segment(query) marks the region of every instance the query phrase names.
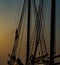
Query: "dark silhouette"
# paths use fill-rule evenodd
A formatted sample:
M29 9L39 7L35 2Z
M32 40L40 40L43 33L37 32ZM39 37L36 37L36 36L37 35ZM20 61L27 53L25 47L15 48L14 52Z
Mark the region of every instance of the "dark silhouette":
M17 62L19 65L23 65L23 64L19 58L18 57Z

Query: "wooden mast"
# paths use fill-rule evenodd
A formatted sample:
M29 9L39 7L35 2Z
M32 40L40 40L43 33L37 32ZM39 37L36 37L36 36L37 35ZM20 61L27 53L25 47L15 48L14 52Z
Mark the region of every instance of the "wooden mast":
M50 35L51 33L50 42L50 65L54 65L54 59L53 56L54 58L55 48L55 10L56 12L55 7L55 0L51 0L51 31Z
M26 60L26 65L28 63L29 57L29 45L30 33L30 16L31 4L31 0L28 0L28 16L27 27L27 49Z

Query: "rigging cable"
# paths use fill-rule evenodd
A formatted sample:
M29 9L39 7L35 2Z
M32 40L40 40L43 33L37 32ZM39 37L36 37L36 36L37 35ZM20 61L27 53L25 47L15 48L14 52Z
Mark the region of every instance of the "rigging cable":
M37 17L38 12L37 14L37 12L36 3L35 5L35 0L33 2L33 6L35 7L33 7L35 14L33 15ZM34 41L33 44L34 46ZM33 50L33 45L32 48ZM35 9L34 10L34 8L35 8ZM36 19L36 18L35 17L35 19ZM35 30L35 32L36 32L36 31ZM33 34L34 34L34 33L33 32Z
M19 25L17 30L20 35L22 23L24 13L25 7L25 0L24 1L24 3L22 11L20 20ZM12 54L16 54L17 50L17 45L19 44L17 44L19 39L17 40L15 40L14 43L15 43L13 47Z
M18 4L20 0L18 0L17 3L16 10L16 14L14 18L14 21L13 22L17 21L16 20L17 11L18 7ZM16 24L15 22L13 26L11 33L12 33L12 31L15 31L15 25L16 27L15 23ZM11 42L12 37L11 35L10 42Z
M47 54L47 48L46 49L45 38L43 38L43 45L42 45L42 41L40 37L40 48L41 48L42 56L43 56L43 53L45 49L45 53ZM41 27L42 29L41 30L44 30L44 26L45 26L46 8L48 8L46 7L46 4L44 5L43 11L45 11L45 12L43 13L42 20L43 20L43 24L42 27ZM41 32L42 33L42 37L44 37L44 31L43 31L43 34L42 31ZM42 59L43 62L44 58ZM44 47L43 46L44 45ZM43 49L43 48L45 48ZM44 18L44 19L43 18ZM40 53L40 52L39 52Z
M36 22L35 25L36 25L36 34L37 36L36 36L36 42L35 42L35 51L34 51L34 57L35 57L37 51L37 48L39 43L38 43L40 38L40 32L41 32L41 23L39 21L40 21L42 15L41 11L42 12L42 8L43 8L43 0L42 3L40 4L40 7L39 7L40 9L38 9L37 19L36 19L37 21ZM40 15L38 15L39 14L39 10L40 10ZM41 5L42 5L42 6ZM41 7L41 8L40 7ZM40 9L41 9L41 10ZM37 22L38 22L38 23Z
M20 44L18 56L19 57L21 53L22 44L23 38L23 34L24 30L25 20L23 23L21 35L21 39Z
M33 5L34 7L33 8L34 9L34 16L37 17L37 14L38 14L38 10L37 10L37 7L36 7L35 0L33 1ZM34 45L34 42L35 40L33 41L32 50ZM33 35L36 31L33 32ZM36 34L34 35L35 36ZM36 20L36 18L35 19ZM34 28L34 29L36 29ZM34 8L35 8L35 9ZM34 27L35 27L35 26ZM32 39L32 38L31 39Z
M16 28L17 28L19 21L19 20L21 9L20 10L21 0L19 0L19 4L18 2L19 5L17 5L17 9L18 11L16 17L17 18L16 21L17 21L16 24Z
M42 25L43 25L43 18L44 18L44 8L43 8L44 6L42 7L43 8L41 13L41 20L40 21L42 22L40 23L41 24L41 30L42 30ZM42 42L41 42L41 38L40 38L40 45L41 45L42 55L43 55ZM38 11L39 12L39 11ZM41 34L41 33L40 34ZM41 35L40 35L41 36Z
M31 39L32 41L30 42L32 44L32 48L31 48L31 55L32 55L33 47L34 46L34 42L35 42L35 36L36 34L35 34L35 25L34 26L33 32L32 35L33 35L33 37L31 37ZM36 12L37 12L37 9L36 6L34 6L35 3L35 0L32 1L34 7L33 8L34 10L36 9ZM36 16L36 14L35 11L34 11L34 16ZM33 38L34 37L34 39ZM35 9L34 8L35 8ZM34 34L34 35L33 34ZM33 39L33 40L32 39ZM33 43L33 44L32 44Z
M43 11L45 11L45 14L46 14L46 10L45 10L47 8L45 4L43 9ZM44 19L41 19L44 20L44 23L45 23L45 17L46 15L44 16L44 14L43 15L42 18L44 18ZM46 49L46 45L44 44ZM43 27L44 25L42 25ZM42 31L43 29L41 29ZM41 28L43 28L41 27ZM44 37L42 36L42 37ZM44 17L43 17L44 16ZM40 43L41 44L41 43ZM43 54L43 53L42 54Z
M42 35L43 39L44 43L43 41L44 44L44 47L43 47L45 51L46 55L47 54L47 50L45 38L44 31L43 31L45 28L45 20L46 16L47 4L44 6L45 15L44 16L44 21L43 19L44 23L43 21L42 33L43 37ZM48 55L46 57L48 60Z
M16 23L14 23L13 29L13 31L15 27L16 28L15 26L17 25L18 19L17 21L18 17L16 16L20 16L18 14L18 9L19 9L21 8L19 7L18 7L21 1L22 0L18 0L17 3L16 9L16 13L15 17L14 22L16 21ZM19 11L20 11L21 10L19 10ZM15 29L15 30L16 30L17 29Z
M42 30L43 34L44 39L43 37L44 41L44 44L46 52L47 54L47 50L45 38L43 30L45 30L45 23L46 15L47 7L47 3L45 6L45 11L44 22L42 29L43 28Z
M35 8L34 11L36 12L36 18L38 13L37 13L37 10L35 5L35 2L33 3ZM33 49L33 46L32 46L32 49L31 50ZM34 45L34 42L33 42L33 45ZM35 10L36 10L36 11ZM35 32L36 32L36 31Z

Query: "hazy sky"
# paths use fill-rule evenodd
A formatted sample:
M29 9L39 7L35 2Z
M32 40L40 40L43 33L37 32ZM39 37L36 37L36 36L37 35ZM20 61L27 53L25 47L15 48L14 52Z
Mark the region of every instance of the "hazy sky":
M15 18L18 18L14 16L18 16L16 14L18 13L17 2L19 6L19 0L0 0L0 65L7 65L8 55L8 53L11 53L12 48L14 40L14 35L16 24L17 19ZM56 49L58 54L60 54L60 49L59 51L60 47L60 0L56 0ZM50 1L48 0L48 6L47 11L48 9L47 13L48 11L46 18L46 24L47 30L46 28L47 35L47 39L49 36L49 29L50 31L49 27L50 23L49 24L50 20L50 17L49 19L50 15L49 12L50 14ZM23 0L21 0L20 7L21 9L22 7L21 8L22 4ZM49 43L49 38L47 41L47 43ZM49 47L49 46L48 45L48 47Z

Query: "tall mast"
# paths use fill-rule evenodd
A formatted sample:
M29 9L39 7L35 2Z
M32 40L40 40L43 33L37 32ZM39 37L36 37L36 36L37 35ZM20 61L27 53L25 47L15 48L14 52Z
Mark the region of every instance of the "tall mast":
M53 56L54 58L55 46L55 10L56 12L55 7L55 0L51 0L51 33L50 46L50 65L54 65L54 59Z
M29 44L30 32L30 16L31 4L31 0L28 0L28 16L27 27L27 50L26 59L26 63L28 63L29 57Z

